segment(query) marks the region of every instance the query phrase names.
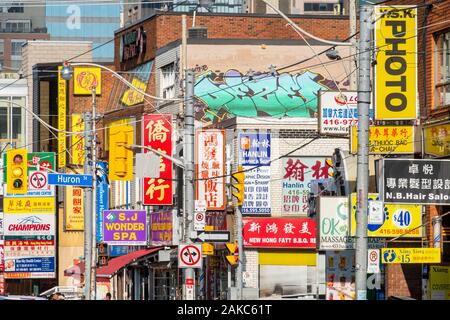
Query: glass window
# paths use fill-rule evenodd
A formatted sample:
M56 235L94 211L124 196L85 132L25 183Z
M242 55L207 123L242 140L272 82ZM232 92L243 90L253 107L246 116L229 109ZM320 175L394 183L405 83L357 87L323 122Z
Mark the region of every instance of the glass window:
M12 3L16 6L12 6L8 7L8 13L24 13L24 8L23 4L19 3Z
M10 68L14 70L19 70L21 69L22 59L11 59L11 66Z
M12 40L11 43L11 55L14 56L21 56L22 52L22 46L25 42L25 40Z
M164 98L173 98L175 95L175 67L174 63L171 63L161 68L161 86L160 84L162 96Z
M6 23L6 32L30 32L31 26L30 21L28 20L8 20Z
M1 57L4 53L4 40L0 40L0 55Z
M327 11L334 11L334 4L332 3L304 3L304 11L322 11L320 12Z
M436 74L436 82L435 89L436 99L435 106L438 108L450 105L450 31L436 35L436 67L437 65Z
M8 120L7 122L8 116L8 108L6 107L6 103L5 103L0 100L0 140L5 139L5 140L8 139Z
M25 128L23 123L25 119L24 116L24 111L23 107L25 106L25 97L0 97L0 142L5 141L12 141L20 144L24 142L24 132Z

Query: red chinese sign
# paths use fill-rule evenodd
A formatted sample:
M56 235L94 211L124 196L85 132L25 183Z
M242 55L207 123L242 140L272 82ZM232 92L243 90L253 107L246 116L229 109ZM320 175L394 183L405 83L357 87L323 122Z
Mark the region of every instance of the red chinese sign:
M153 114L149 115L144 115L143 127L144 137L143 145L144 145L168 155L172 157L172 115L168 114ZM172 166L172 161L169 160L160 156L160 178L143 178L143 205L172 205L173 201L172 196L172 181L173 177ZM147 150L144 152L151 152Z
M198 130L196 134L196 176L197 180L196 187L196 199L205 199L207 210L222 210L226 207L225 190L225 131L212 129L210 130Z
M244 247L260 247L283 248L316 248L316 222L314 219L302 218L243 218L243 229Z

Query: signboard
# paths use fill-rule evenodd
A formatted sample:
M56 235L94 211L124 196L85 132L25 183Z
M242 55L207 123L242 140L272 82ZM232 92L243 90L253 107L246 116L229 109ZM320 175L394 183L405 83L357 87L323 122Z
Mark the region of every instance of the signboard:
M355 290L355 250L344 250L342 251L327 251L325 256L326 260L326 300L355 300L356 295Z
M349 225L350 222L349 213L348 197L319 197L319 212L318 216L319 226L319 233L318 240L319 250L341 250L353 248L353 243L348 239L350 234Z
M271 153L271 137L270 133L254 133L241 132L239 135L239 156L241 160L240 164L245 166L270 165Z
M6 258L10 259L30 257L50 257L55 256L55 240L24 240L18 239L16 240L5 240L5 245L4 254Z
M96 183L96 226L96 241L100 243L103 239L103 228L102 230L103 222L103 216L102 214L103 210L109 209L109 194L108 171L108 162L97 162L96 166L97 170Z
M196 150L195 154L196 174L196 199L205 200L207 209L210 210L222 210L226 208L225 179L225 130L218 130L213 129L209 130L196 130Z
M256 247L287 248L316 248L316 222L314 219L300 218L243 218L243 229L244 247Z
M143 210L103 210L103 229L104 243L115 245L147 245L147 213Z
M201 232L197 232L197 237L196 239L202 242L229 242L230 240L230 231L199 231Z
M415 152L415 136L414 134L415 126L369 126L369 154L410 154ZM351 129L351 152L355 155L357 152L358 147L357 132L357 127L353 126Z
M283 213L296 214L307 214L309 206L308 202L308 198L311 188L311 181L315 179L325 179L329 178L332 172L332 168L329 164L326 157L287 157L282 159L282 209Z
M173 215L172 211L158 211L151 213L151 237L152 245L171 245L173 240Z
M57 137L58 135L58 169L65 167L66 163L66 132L65 134L66 126L66 115L67 103L66 99L67 99L66 91L67 93L66 82L61 76L61 72L62 66L59 66L58 69L58 131Z
M368 256L367 273L380 273L380 250L378 249L369 249L368 252Z
M149 115L144 115L143 128L143 137L144 145L168 155L172 156L172 114L151 114ZM173 205L172 191L172 181L173 177L172 166L172 161L162 157L160 157L160 178L143 178L143 205ZM143 152L151 152L146 150Z
M350 126L357 125L358 123L357 98L357 92L322 91L319 91L319 131L323 134L344 135L348 135Z
M447 124L442 124L426 127L423 129L424 135L424 152L427 154L439 157L444 157L450 155L450 123L445 123Z
M70 231L84 231L84 190L80 187L75 187L67 186L65 192L65 203L64 207L65 211L65 220L64 222L65 226L65 230Z
M429 273L429 282L430 296L431 300L450 300L450 266L430 266Z
M81 114L72 114L71 129L70 131L78 133L71 135L72 144L71 142L72 158L71 160L74 165L84 165L84 157L85 145L84 136L85 124Z
M4 229L4 213L0 211L0 240L2 235L3 237Z
M52 185L71 186L88 187L92 187L93 183L93 176L91 175L79 174L63 174L49 173L48 176L48 183Z
M128 31L120 37L120 62L124 62L131 59L140 57L145 54L146 48L146 43L147 37L145 32L143 26L140 26L135 29Z
M101 94L101 68L95 67L74 67L74 94L77 95L92 95L91 88L95 87L96 96Z
M420 264L433 263L441 263L441 248L382 248L381 251L381 259L383 264L412 264L416 263Z
M180 244L178 248L178 268L202 268L202 244Z
M31 258L5 259L5 278L9 279L42 278L55 278L55 257L38 257L34 258L30 257Z
M422 228L420 228L422 221L422 208L420 205L410 204L403 204L399 205L393 204L384 204L382 211L381 218L379 223L371 223L374 219L368 219L368 232L368 237L396 237L403 235L402 237L413 238L420 238L422 235ZM351 194L351 235L356 236L356 194ZM369 202L381 200L380 199L379 195L375 193L369 193L368 198Z
M1 274L4 270L4 240L0 240L0 272Z
M29 213L27 214L5 214L4 221L4 232L5 236L16 236L39 235L55 235L55 214L53 213L43 214L45 213Z
M450 204L450 160L407 159L382 159L381 180L380 187L382 200L386 203L404 203L427 204Z
M19 198L4 198L4 212L6 218L6 214L26 214L51 213L55 213L55 199L52 197L23 197Z
M375 47L384 48L377 53L377 63L375 66L375 99L374 103L376 120L401 120L414 119L418 118L417 57L417 9L410 6L376 6L375 15L377 18L375 24ZM394 11L392 9L406 9L408 10Z

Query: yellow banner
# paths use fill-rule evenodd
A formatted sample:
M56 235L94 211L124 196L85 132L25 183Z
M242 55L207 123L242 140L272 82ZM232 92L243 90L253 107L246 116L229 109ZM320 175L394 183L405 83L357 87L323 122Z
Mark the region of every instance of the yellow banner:
M101 94L101 69L94 67L76 67L74 70L74 95L92 95L91 88L94 86L96 89L96 94L99 95Z
M82 188L76 187L66 186L65 198L65 230L72 231L84 231L84 192Z
M450 155L450 123L442 124L428 127L424 128L424 137L425 143L424 152L427 154L437 156L446 156Z
M66 164L66 133L64 132L66 129L66 97L67 99L66 92L66 80L62 79L60 74L62 69L61 65L58 69L58 129L63 131L58 131L58 168L63 168Z
M80 132L80 134L76 134L72 135L72 144L71 142L72 150L72 163L75 165L84 165L84 147L85 149L84 136L85 124L82 118L82 114L72 114L72 130L70 131L76 132Z
M213 255L214 253L214 245L209 243L202 243L202 254L205 255Z
M404 234L402 237L411 238L420 238L422 235L422 228L420 228L422 221L421 205L401 204L385 204L382 212L378 219L378 223L368 223L368 237L397 237ZM356 194L351 194L351 235L356 236ZM378 194L371 193L368 197L369 201L379 200Z
M381 260L383 264L410 264L435 263L441 263L441 248L382 248L381 251Z
M4 198L4 212L10 214L47 213L55 213L55 201L54 197L15 197L13 198Z
M377 49L375 73L376 80L375 97L375 120L391 120L414 119L418 117L417 111L418 107L417 72L417 21L416 17L417 9L411 6L376 6L375 41Z
M127 89L123 94L121 100L121 102L128 106L131 106L140 103L144 101L144 95L133 89ZM133 78L132 83L133 86L141 90L141 91L145 92L147 88L147 84L141 81L136 78Z
M450 266L429 266L429 278L430 300L450 300Z
M415 126L369 126L369 154L409 154L414 153L414 132ZM352 125L351 132L351 152L355 154L357 153L358 144L357 135L357 127Z

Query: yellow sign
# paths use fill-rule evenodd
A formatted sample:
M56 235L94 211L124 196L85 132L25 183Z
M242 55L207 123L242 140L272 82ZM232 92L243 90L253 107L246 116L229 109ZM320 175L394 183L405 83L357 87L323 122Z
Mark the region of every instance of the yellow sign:
M424 152L427 154L437 156L446 156L450 155L450 123L442 124L428 127L424 128L424 142L425 140L424 148Z
M12 198L4 198L4 212L8 214L12 214L45 213L51 213L55 212L55 201L54 197L16 197Z
M101 69L94 67L76 67L74 70L74 95L92 95L91 88L95 87L97 95L101 94Z
M84 165L84 150L85 146L84 141L84 136L85 124L82 118L82 114L72 114L72 124L71 128L72 128L71 132L79 132L81 133L72 135L72 163L75 165Z
M429 273L429 278L430 300L450 300L450 266L430 266Z
M58 132L58 168L63 168L66 164L66 133L64 132L66 129L66 98L67 100L66 91L66 80L62 79L60 74L62 69L61 65L58 69L58 130L62 130Z
M66 186L65 189L65 202L64 206L65 210L65 230L72 231L84 231L84 192L82 188L78 187ZM82 173L82 170L74 170L78 173Z
M404 204L385 204L381 213L372 213L376 215L374 217L369 214L368 229L368 237L397 237L404 234L402 237L411 238L420 238L422 235L422 228L420 227L422 223L422 212L420 205ZM351 196L351 235L355 237L356 231L356 195L354 192ZM379 200L379 194L371 193L368 197L369 201Z
M202 254L205 255L213 255L214 253L214 245L209 243L203 243L202 246Z
M377 50L375 73L376 80L375 97L375 120L392 120L415 119L418 117L417 111L418 107L417 70L417 19L416 17L417 9L411 6L376 6L375 43Z
M383 264L410 264L437 263L441 262L441 248L381 248L381 260Z
M369 154L409 154L414 153L414 126L369 126ZM357 153L358 144L357 135L357 126L351 126L351 152L355 154Z
M144 101L144 95L133 89L127 89L123 94L121 100L122 103L128 106L131 106L136 104L141 103ZM141 81L136 78L133 78L132 83L133 86L144 92L145 92L147 88L147 84Z

